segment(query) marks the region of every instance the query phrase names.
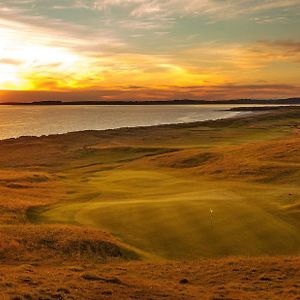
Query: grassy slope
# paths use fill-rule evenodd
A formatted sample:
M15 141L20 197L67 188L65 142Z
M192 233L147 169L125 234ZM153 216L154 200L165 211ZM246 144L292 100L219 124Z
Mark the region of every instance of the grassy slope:
M299 259L290 257L280 258L267 258L233 258L182 263L178 262L156 263L130 262L103 264L80 264L76 263L48 264L26 264L10 265L0 264L1 288L1 299L91 299L95 300L116 299L139 299L156 300L160 299L181 300L199 300L234 299L251 300L255 299L264 300L276 299L281 300L299 299L299 274L300 264Z
M161 258L194 259L232 255L299 254L299 187L300 141L299 137L300 111L286 109L268 114L238 119L213 122L94 132L73 133L65 135L4 141L0 143L0 263L1 290L3 299L71 298L104 299L111 296L115 299L200 299L232 298L237 299L296 299L299 295L299 257L274 256L267 258L234 258L185 262L163 263ZM124 259L137 258L136 254L156 261L156 263L124 263ZM86 279L86 273L102 277L95 280ZM187 284L178 283L183 278L189 279Z
M235 121L222 121L186 126L172 126L153 129L140 129L111 132L110 141L101 138L86 149L75 151L72 166L62 169L64 185L70 189L67 199L63 202L43 210L38 217L39 222L48 222L85 225L107 230L128 244L151 258L190 259L231 255L298 254L300 249L299 220L300 139L297 125L300 120L295 112L283 113L279 112L277 118L264 116L256 117L256 121L252 122L252 117Z

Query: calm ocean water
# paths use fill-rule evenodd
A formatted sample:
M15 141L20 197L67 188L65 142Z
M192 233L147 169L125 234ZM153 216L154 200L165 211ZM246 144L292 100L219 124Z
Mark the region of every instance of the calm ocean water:
M182 105L174 106L170 105L160 106L154 106L149 106L0 106L0 139L4 139L23 136L36 136L65 133L69 132L87 130L99 130L126 127L145 126L176 123L190 122L232 117L240 113L236 112L223 111L234 106L235 105L208 105L202 106Z

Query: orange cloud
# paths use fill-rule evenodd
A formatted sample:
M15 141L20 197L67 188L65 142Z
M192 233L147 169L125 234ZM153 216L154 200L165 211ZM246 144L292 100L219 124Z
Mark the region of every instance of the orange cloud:
M172 49L161 51L159 43L151 49L130 47L121 34L108 30L95 29L81 24L69 23L60 19L53 19L36 15L28 16L26 11L15 9L1 9L0 14L0 34L1 38L0 57L0 89L9 91L2 93L2 101L15 100L21 96L21 100L28 101L45 97L61 97L84 100L84 96L99 99L112 99L130 98L137 99L200 98L271 97L280 95L291 96L297 94L300 74L299 40L292 40L233 42L208 42L200 41ZM93 1L93 9L101 11L112 5L130 7L129 14L133 19L120 20L118 24L123 29L135 31L139 28L148 32L154 29L163 28L158 20L163 20L167 27L177 21L172 17L182 11L184 16L196 11L198 15L221 16L225 10L227 14L234 8L242 14L274 8L296 7L297 1L292 0L278 1L263 1L252 6L243 7L239 1L224 2L214 1L193 1L189 2L168 0L163 3L156 1L133 0ZM14 92L10 90L35 91L35 92ZM88 4L84 9L92 9ZM167 32L161 31L162 37ZM65 9L65 7L58 7L55 9Z

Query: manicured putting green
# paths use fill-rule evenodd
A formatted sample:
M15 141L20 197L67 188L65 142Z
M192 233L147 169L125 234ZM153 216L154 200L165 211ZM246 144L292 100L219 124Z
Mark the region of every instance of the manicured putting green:
M284 210L279 209L278 202L282 189L258 186L247 184L241 184L237 187L237 183L209 181L201 178L191 179L163 170L158 171L132 170L115 170L96 174L89 181L89 187L102 192L104 196L97 197L93 200L61 204L43 211L39 216L42 222L72 223L106 229L129 245L145 252L152 257L175 259L188 259L234 255L290 254L299 252L300 239L297 233L297 226L289 216L284 214ZM109 199L105 192L114 191L117 196L119 191L124 196L124 200L119 197Z

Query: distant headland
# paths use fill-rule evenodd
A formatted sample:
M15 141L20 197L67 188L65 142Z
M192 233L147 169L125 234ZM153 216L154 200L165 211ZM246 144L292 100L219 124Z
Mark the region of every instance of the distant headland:
M179 100L121 100L108 101L106 100L98 101L56 101L58 100L51 101L47 101L21 102L6 102L0 103L0 105L20 105L24 106L33 105L58 105L56 106L63 105L205 105L236 104L244 104L249 105L253 104L262 105L270 104L281 105L295 105L300 104L300 98L287 98L283 99L264 99L266 100L258 99L247 99L225 100L191 100L187 99Z

